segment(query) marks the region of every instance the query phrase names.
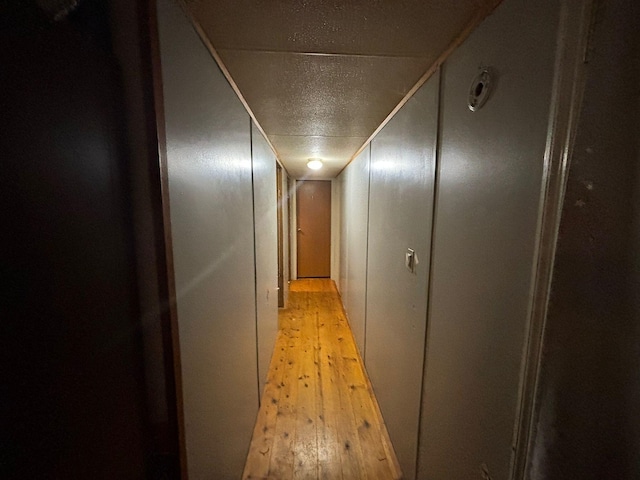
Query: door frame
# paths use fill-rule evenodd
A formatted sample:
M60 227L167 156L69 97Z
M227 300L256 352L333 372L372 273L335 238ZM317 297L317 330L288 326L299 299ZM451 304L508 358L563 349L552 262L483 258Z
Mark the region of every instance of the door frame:
M525 480L536 432L535 427L538 415L538 390L546 321L559 227L567 177L582 99L590 33L594 7L598 3L593 0L564 0L561 7L554 78L544 161L543 183L541 193L540 214L535 258L536 264L533 273L526 341L524 346L518 412L514 429L514 452L510 479Z
M297 213L297 189L298 179L290 179L288 185L290 202L289 219L289 267L290 271L289 272L291 280L298 280L297 271Z
M283 195L283 170L280 164L276 161L276 190L277 212L277 267L278 305L279 309L284 307L284 271L285 267L284 262L284 226L283 224L285 203L285 195Z
M182 388L182 377L176 291L173 252L169 189L164 101L158 20L157 0L144 0L144 6L140 14L141 31L148 36L148 49L144 52L149 71L145 80L153 97L146 106L156 123L149 126L150 152L155 164L150 166L150 173L156 209L158 216L155 227L155 240L159 265L158 265L161 325L168 415L168 432L171 439L171 450L177 450L181 480L188 480L186 441Z
M336 205L334 195L336 187L334 179L303 179L295 179L295 191L292 197L291 211L292 211L290 226L291 232L291 243L293 251L293 256L291 260L292 269L295 276L291 276L292 279L298 279L298 244L297 240L298 236L298 206L297 197L300 186L300 182L311 181L319 181L329 183L330 199L329 209L330 221L330 231L329 240L330 244L329 269L329 278L333 279L334 273L334 265L335 259L338 254L336 250L337 246L335 243L336 233L335 231L336 225L334 217L334 211Z

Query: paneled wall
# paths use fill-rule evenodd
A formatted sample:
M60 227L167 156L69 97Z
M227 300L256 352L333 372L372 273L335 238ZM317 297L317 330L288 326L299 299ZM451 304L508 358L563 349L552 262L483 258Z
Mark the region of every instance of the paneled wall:
M257 412L259 394L258 377L265 374L277 322L276 267L275 160L256 130L252 133L250 117L178 5L172 0L160 0L158 11L167 140L167 155L181 359L187 462L190 479L237 478L241 475Z
M290 232L291 234L291 220L290 216L291 208L291 194L288 189L289 182L290 180L287 171L282 168L282 182L281 186L282 192L282 239L283 259L282 263L283 271L284 305L286 308L288 302L290 277L291 249Z
M522 353L525 345L535 254L554 66L559 7L555 2L528 2L518 0L505 2L448 60L444 68L439 176L434 238L428 339L426 357L420 462L420 473L433 479L471 478L484 468L496 479L508 479L512 452L514 424L517 417ZM469 85L481 65L490 66L498 79L487 105L475 113L466 108Z
M340 180L332 179L331 184L331 274L330 278L339 284L340 279L340 265L341 227L342 193Z
M439 74L435 74L374 139L371 146L369 225L369 249L367 271L366 320L366 345L365 362L391 437L404 473L409 478L414 478L417 447L427 310L427 284L429 272L435 166L435 147L437 134ZM407 268L405 260L408 249L415 251L417 262L413 271Z
M258 366L259 390L261 396L272 355L278 328L277 302L278 302L277 240L276 157L267 142L256 126L252 122L252 147L254 218L255 228L255 256L257 327L258 351Z
M348 314L349 322L357 344L363 357L365 349L366 265L368 240L367 235L369 212L369 179L370 145L355 159L351 163L340 177L341 205L341 212L340 285L342 300Z
M341 286L344 302L355 332L365 330L364 360L405 476L432 479L481 478L483 467L493 479L506 479L509 475L515 421L517 417L522 354L526 338L535 255L560 5L550 1L533 3L522 0L506 0L442 66L442 78L432 77L371 142L370 172L359 157L341 175L343 194L343 241ZM472 113L467 106L470 84L481 67L491 67L495 86L484 108ZM368 226L362 226L365 197L348 201L350 184L364 192L368 186ZM405 267L406 248L415 249L419 262L414 274ZM350 230L358 223L359 241L351 243ZM357 248L368 229L365 254ZM350 273L366 271L366 282ZM361 321L363 301L366 305L366 317Z

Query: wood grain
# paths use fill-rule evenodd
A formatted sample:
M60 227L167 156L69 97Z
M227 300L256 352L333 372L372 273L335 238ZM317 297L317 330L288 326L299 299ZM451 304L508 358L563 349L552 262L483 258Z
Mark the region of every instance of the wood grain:
M329 278L331 273L331 192L332 186L330 181L320 180L297 180L296 185L297 235L297 278Z
M243 475L243 479L373 479L378 480L402 478L402 474L368 378L356 346L333 281L326 279L305 279L292 282L288 308L280 311L279 320L280 328L266 384Z

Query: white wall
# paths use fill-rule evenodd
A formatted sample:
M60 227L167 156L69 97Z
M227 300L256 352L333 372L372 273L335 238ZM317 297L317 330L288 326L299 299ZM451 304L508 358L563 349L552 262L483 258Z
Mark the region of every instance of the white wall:
M254 230L254 186L257 216L273 217L275 213L275 161L257 134L253 136L254 156L252 160L252 141L250 117L178 5L172 0L160 0L158 12L167 140L167 154L181 361L188 476L193 479L239 478L242 472L258 408L259 355L262 375L276 326L277 280L273 270L277 258L275 248L276 225L259 222ZM254 235L261 240L254 256Z
M282 183L281 187L282 191L283 211L282 219L283 225L282 237L283 245L283 277L284 299L284 307L286 307L288 303L290 276L290 242L290 220L291 202L290 193L288 190L289 177L287 172L283 167L282 172Z
M332 178L331 183L331 262L330 271L331 279L338 283L340 279L340 241L341 233L340 229L341 221L341 194L340 181Z
M367 272L366 318L366 345L365 362L403 472L407 478L415 477L415 461L418 445L418 432L427 312L427 282L429 273L435 167L435 146L437 134L439 76L437 72L407 103L374 139L371 146L369 222L369 248ZM413 272L406 268L405 257L408 247L414 250L419 262Z
M420 473L431 479L474 478L485 464L493 479L509 478L515 424L519 406L519 386L529 313L545 155L560 4L554 1L529 2L524 0L507 0L497 9L445 63L443 75L441 138L430 301L429 323L421 432ZM468 110L466 103L470 82L481 65L492 67L497 78L495 89L486 105L476 113Z
M258 353L258 367L259 389L261 396L263 390L274 346L278 328L278 303L277 226L276 157L265 139L253 122L251 126L252 138L253 200L255 231L255 264Z
M429 267L438 109L438 73L407 103L371 143L344 171L340 177L343 199L341 295L359 348L362 353L393 444L406 478L414 478L417 448L427 311L427 283ZM405 267L405 254L408 248L414 249L420 261L414 274Z
M349 318L358 318L366 298L365 339L365 363L406 478L451 479L481 478L483 464L494 480L509 478L515 423L518 409L522 355L527 331L544 165L559 10L557 2L527 2L523 0L506 0L443 65L440 90L437 77L430 79L371 143L371 175L356 160L341 175L343 199L341 287ZM366 184L371 178L368 223L367 281L355 280L352 271L362 271L364 263L353 251L361 242L352 242L349 229L363 218L363 207L348 198L354 183ZM485 107L474 113L466 107L471 80L483 66L493 67L495 89ZM416 276L404 270L404 252L407 247L417 250L420 262ZM433 204L434 172L436 196ZM437 151L437 171L433 168Z
M363 358L365 351L366 266L368 241L367 235L369 212L369 176L370 146L367 146L360 155L349 164L340 177L340 182L342 202L341 209L341 238L340 289L342 300L348 315L348 319L358 347Z

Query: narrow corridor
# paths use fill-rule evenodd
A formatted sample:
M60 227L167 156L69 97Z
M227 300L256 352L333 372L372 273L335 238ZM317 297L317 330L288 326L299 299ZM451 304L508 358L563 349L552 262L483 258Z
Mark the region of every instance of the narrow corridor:
M374 479L379 480L401 478L400 468L370 384L347 321L334 282L327 279L306 279L292 282L288 307L280 311L279 318L280 328L243 475L243 479L270 478Z

